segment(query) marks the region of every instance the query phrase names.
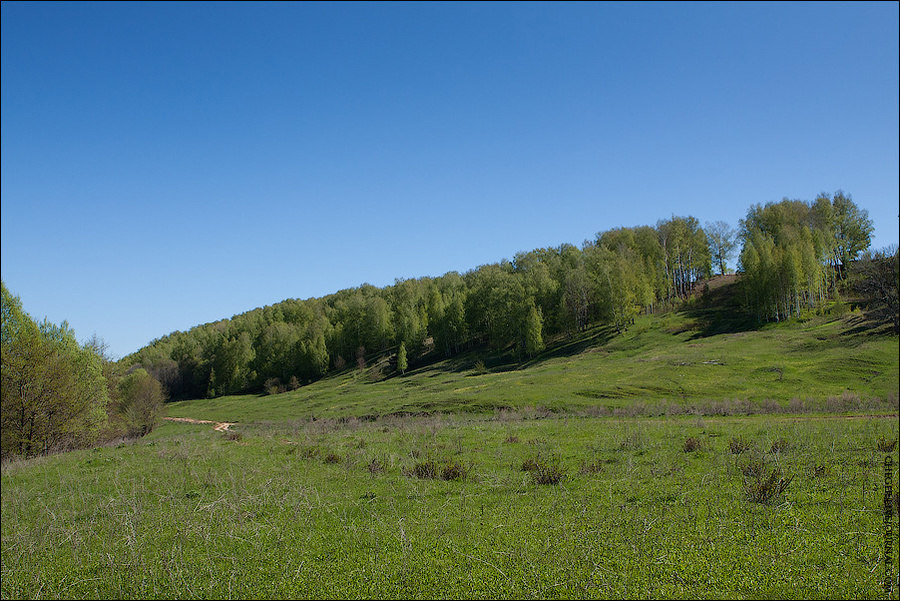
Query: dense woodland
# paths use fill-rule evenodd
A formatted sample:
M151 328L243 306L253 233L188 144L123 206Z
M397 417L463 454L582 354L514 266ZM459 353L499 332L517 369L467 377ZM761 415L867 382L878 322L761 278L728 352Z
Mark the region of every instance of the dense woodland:
M824 309L852 280L878 313L897 330L897 248L869 253L872 222L847 194L821 194L813 201L791 200L752 206L736 230L721 221L702 227L695 217L673 217L650 225L602 231L579 248L570 244L534 250L462 273L403 280L382 288L365 284L320 298L292 299L163 337L116 363L105 360L102 340L79 346L67 326L34 323L14 297L3 287L2 454L33 455L64 444L79 445L110 432L139 435L151 428L162 398L192 398L293 389L337 371L360 368L378 359L392 358L392 370L401 373L426 357L451 356L477 347L523 360L543 352L546 340L556 340L604 323L622 331L640 314L676 309L697 292L698 281L728 272L735 257L743 309L759 323L783 320ZM71 405L64 415L54 407Z

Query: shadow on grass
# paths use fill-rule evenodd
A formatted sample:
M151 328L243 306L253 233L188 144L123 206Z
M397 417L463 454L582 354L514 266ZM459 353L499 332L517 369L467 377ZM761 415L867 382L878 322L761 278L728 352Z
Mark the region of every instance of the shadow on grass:
M755 317L747 313L741 305L739 296L740 287L736 280L710 290L705 290L693 298L690 303L682 312L694 321L696 333L690 339L704 338L723 334L738 333L758 330L761 324Z
M892 323L889 319L881 318L872 313L866 313L860 316L852 316L847 320L848 328L841 333L846 337L861 336L896 336L897 333L894 328Z

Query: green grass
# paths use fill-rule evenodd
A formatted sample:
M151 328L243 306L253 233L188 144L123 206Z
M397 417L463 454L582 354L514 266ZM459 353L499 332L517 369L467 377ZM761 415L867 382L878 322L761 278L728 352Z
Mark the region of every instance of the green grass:
M601 327L573 340L561 340L548 352L524 364L507 363L504 356L488 356L486 372L479 369L475 352L413 369L405 375L372 381L370 374L353 369L290 392L269 396L249 395L168 403L166 415L240 422L279 421L316 417L379 416L404 413L471 412L532 408L553 411L604 413L646 411L653 412L774 410L777 406L834 411L882 409L896 410L900 377L898 336L873 335L859 328L858 314L838 321L821 318L707 336L703 320L689 313L641 317L622 335Z
M892 487L897 488L898 449L883 453L878 444L898 438L897 418L808 416L580 418L507 411L493 415L389 417L373 420L317 420L240 426L241 438L227 437L205 425L168 423L138 442L8 464L2 470L2 598L877 598L883 594L882 461L893 457ZM744 472L753 460L792 479L771 503L749 500ZM437 466L465 465L465 475L457 479L417 478L414 467L431 459ZM564 476L556 483L541 483L522 465L544 459ZM738 437L749 446L735 455L729 441ZM702 442L694 451L684 449L688 437ZM772 453L773 442L786 440L792 444ZM896 545L891 578L898 578Z
M883 461L892 458L891 487L898 489L898 338L868 332L856 313L838 321L823 317L758 328L724 312L698 311L643 317L621 335L600 327L577 338L556 341L545 354L519 366L503 355L468 354L415 368L402 377L347 371L286 394L187 401L167 404L167 416L238 422L231 432L215 432L209 424L165 422L145 438L115 446L7 463L2 467L2 598L336 598L612 598L881 598L884 573ZM890 580L897 585L896 514Z

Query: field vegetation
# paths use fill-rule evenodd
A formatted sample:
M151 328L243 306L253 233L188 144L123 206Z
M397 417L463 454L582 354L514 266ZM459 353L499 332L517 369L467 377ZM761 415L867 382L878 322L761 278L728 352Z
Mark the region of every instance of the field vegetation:
M899 436L896 415L862 417L827 415L596 417L547 414L524 410L498 410L493 413L391 417L368 420L311 419L241 425L221 434L207 424L167 423L135 442L8 464L3 468L3 598L798 598L878 598L884 595L883 461L888 455L897 466L897 448L883 446ZM887 573L896 582L896 553Z
M165 416L233 423L229 430L215 431L212 424L165 421L144 437L94 449L5 463L2 474L2 598L876 598L884 595L883 461L892 457L891 490L898 490L897 337L864 333L862 313L815 317L744 332L705 335L710 322L703 311L642 317L621 335L598 328L523 365L497 353L462 355L384 378L372 378L376 366L341 373L295 391L167 403ZM887 576L897 582L895 552Z
M649 226L604 231L580 249L570 245L518 254L514 260L377 289L367 285L319 299L291 300L164 337L117 363L105 358L102 339L79 345L69 327L34 322L3 285L2 546L1 598L100 598L454 598L897 598L898 405L900 340L897 334L898 250L867 252L871 223L846 195L752 206L738 233L720 222L701 229L696 219L677 217ZM739 274L725 273L739 236L742 243Z

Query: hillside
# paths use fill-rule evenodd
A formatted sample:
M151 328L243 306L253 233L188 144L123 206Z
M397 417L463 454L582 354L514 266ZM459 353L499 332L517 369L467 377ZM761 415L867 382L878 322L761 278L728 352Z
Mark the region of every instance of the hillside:
M548 350L525 363L514 362L512 355L476 348L450 359L423 359L420 366L400 376L391 364L392 355L384 355L363 369L351 368L293 391L272 395L242 395L168 403L166 415L238 422L283 421L325 417L369 417L393 414L448 412L490 412L507 409L547 412L581 412L595 415L669 412L741 413L810 409L830 411L863 410L880 407L896 410L898 385L898 338L868 322L859 309L758 326L736 309L734 278L713 279L683 311L637 317L635 323L619 334L613 327L595 327L578 336L548 341Z
M849 198L837 193L833 199L823 194L815 202L787 201L751 206L739 232L728 228L706 232L695 217L673 217L653 225L602 231L578 248L570 244L516 253L512 261L505 259L459 273L452 270L439 277L401 279L381 288L366 284L317 298L286 300L160 338L121 361L124 369L143 367L163 386L172 400L283 392L331 378L357 366L364 370L396 352L398 367L371 374L371 380L452 357L455 371L465 370L466 362L491 362L490 353L510 353L492 363L525 362L549 356L573 342L601 347L631 327L638 316L690 311L691 324L672 326L697 331L704 336L753 330L763 324L810 320L810 316L843 315L848 308L841 296L855 293L897 331L897 250L868 254L872 222ZM738 233L743 245L739 256L740 284L734 276L711 278L714 263L722 274L738 243ZM675 379L650 386L666 395L690 396Z

